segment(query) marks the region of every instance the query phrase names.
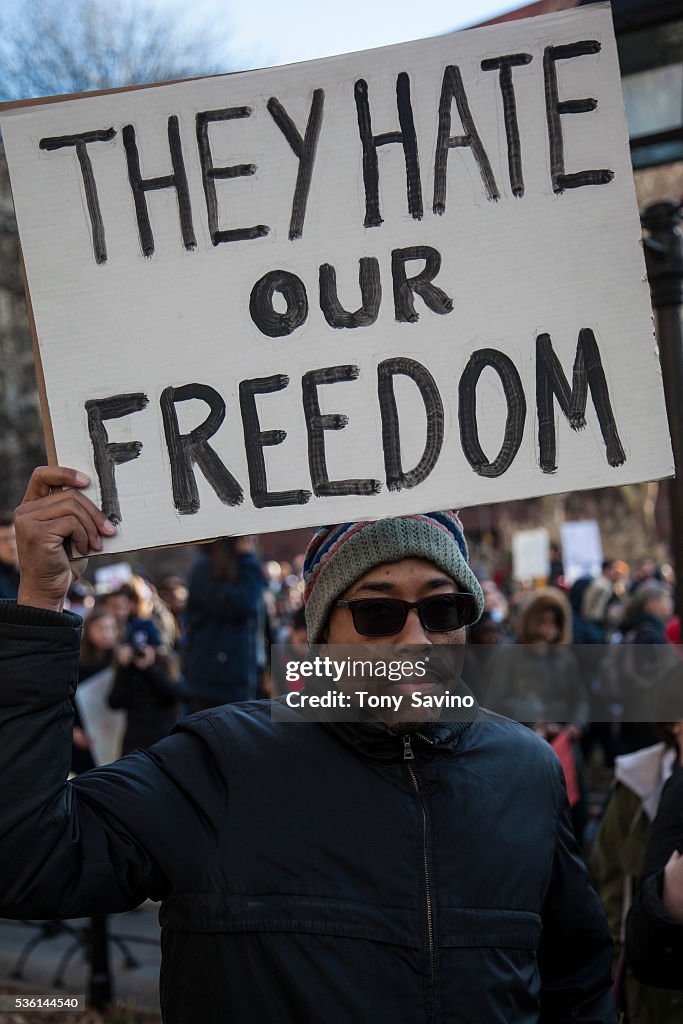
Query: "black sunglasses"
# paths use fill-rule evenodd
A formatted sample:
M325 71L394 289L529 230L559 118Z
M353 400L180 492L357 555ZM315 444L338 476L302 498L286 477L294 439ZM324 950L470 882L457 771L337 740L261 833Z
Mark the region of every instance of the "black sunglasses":
M335 602L336 606L350 608L354 627L359 634L366 636L389 636L400 632L404 627L409 611L415 607L424 630L435 632L449 632L471 624L477 619L477 608L474 596L471 592L430 596L415 602L410 602L395 598L372 598L349 601L339 600Z

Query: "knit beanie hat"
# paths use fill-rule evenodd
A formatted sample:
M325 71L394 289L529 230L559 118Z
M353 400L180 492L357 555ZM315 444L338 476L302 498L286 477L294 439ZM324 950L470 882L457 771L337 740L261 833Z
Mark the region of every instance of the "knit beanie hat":
M411 557L425 558L441 568L465 591L474 594L479 617L483 613L484 601L482 590L468 563L468 552L462 524L455 511L446 511L320 527L313 536L305 553L304 568L306 618L309 643L318 643L334 602L357 580L373 567Z

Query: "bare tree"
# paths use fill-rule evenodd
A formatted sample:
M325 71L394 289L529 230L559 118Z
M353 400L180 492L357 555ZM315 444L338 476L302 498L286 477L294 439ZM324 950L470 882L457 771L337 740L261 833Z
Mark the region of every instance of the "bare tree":
M221 41L220 25L198 28L195 10L192 30L146 0L24 0L14 6L0 0L0 100L10 100L169 80L220 71L218 55ZM18 504L32 468L45 461L31 342L21 280L17 231L12 206L5 157L0 145L0 376L0 508Z
M6 8L0 19L0 100L7 100L95 90L137 84L163 81L226 70L217 59L221 41L220 24L198 26L194 16L192 27L183 19L153 5L147 0L26 0L14 10Z

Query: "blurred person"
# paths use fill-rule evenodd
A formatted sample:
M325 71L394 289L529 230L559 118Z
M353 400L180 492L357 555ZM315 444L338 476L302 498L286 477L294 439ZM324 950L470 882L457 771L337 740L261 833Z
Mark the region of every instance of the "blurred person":
M193 711L255 698L264 661L263 653L265 622L264 594L266 583L255 549L254 539L250 537L229 538L210 543L191 569L187 610L188 637L185 655L185 692Z
M78 671L78 682L82 683L97 674L114 665L118 643L118 629L115 617L105 608L99 607L90 611L84 618ZM76 702L74 701L74 719L71 769L76 775L95 767L91 752L92 738L87 732L81 719Z
M19 587L19 577L14 519L14 515L8 512L0 513L0 599L16 599Z
M136 749L145 749L169 734L177 720L180 698L178 658L150 642L144 632L132 632L130 643L119 645L116 658L117 666L114 681L108 700L109 707L115 710L126 710L126 728L122 743L122 756Z
M576 658L572 649L571 610L567 598L556 588L542 588L529 594L521 607L515 642L504 654L488 699L495 700L494 709L532 727L547 739L553 739L559 730L561 722L572 724L576 739L587 720L588 708Z
M581 618L600 632L600 639L596 642L605 643L607 639L610 616L610 607L620 603L615 587L625 577L625 563L611 559L603 561L601 574L587 586L582 597L580 612Z
M674 664L676 657L666 638L666 626L673 613L671 586L650 578L633 592L626 606L620 627L621 642L608 652L608 662L603 671L608 689L613 695L613 699L624 709L620 735L620 752L628 753L656 742L651 709L653 696L658 681L666 670Z
M115 618L120 641L123 642L126 637L128 622L131 612L132 602L130 592L119 587L118 589L110 592L99 595L96 600L96 606L106 608Z
M0 913L20 918L129 908L149 896L163 899L161 1002L166 1024L225 1021L251 1022L456 1020L473 1024L615 1024L609 977L611 946L606 922L571 832L560 766L549 747L529 730L468 703L466 715L422 709L400 723L391 710L353 722L323 721L280 702L286 722L273 721L271 701L229 705L188 718L156 746L65 784L62 761L63 730L45 726L69 718L68 692L78 620L61 609L71 569L60 539L74 526L60 511L64 503L78 515L80 547L116 530L78 489L88 480L52 466L34 472L21 513L22 588L18 604L0 606L4 691L0 712L2 773L9 799L0 802ZM380 652L388 640L401 654L416 650L440 665L447 654L462 654L466 628L483 610L483 594L469 567L462 525L453 511L323 527L312 538L305 563L308 642ZM439 695L462 683L431 668L426 691Z
M488 690L497 668L501 645L509 643L510 639L499 620L485 609L479 620L470 626L468 630L463 671L463 678L481 704L486 702Z
M87 580L82 577L73 583L68 592L67 599L68 609L83 618L95 607L95 590L92 584Z
M549 545L549 571L548 580L550 586L557 586L559 581L564 579L564 569L560 546L555 542L551 541Z
M629 585L629 593L632 595L643 583L651 581L657 580L659 573L656 561L650 556L646 556L638 559L634 566Z
M569 791L573 823L577 838L581 842L586 819L586 790L580 741L588 721L589 705L578 662L572 647L572 626L571 607L566 596L558 588L548 587L531 592L521 607L515 643L504 650L497 660L487 698L492 709L526 725L562 752L563 767Z
M134 635L145 634L147 645L155 647L167 643L169 638L162 636L162 628L158 617L155 617L155 604L153 592L148 582L141 575L133 574L128 581L121 586L118 592L129 597L129 610L124 633L124 643L130 644ZM170 628L174 632L174 624Z
M666 781L683 761L683 721L674 721L656 727L663 739L657 744L617 758L615 768L615 788L597 834L593 855L593 864L600 894L616 947L615 961L621 1007L629 1024L678 1024L683 1018L683 991L667 992L642 984L622 961L626 918L634 897L643 868L652 825ZM678 696L678 713L683 706L683 667L678 666L662 680L662 691L670 690L674 707ZM666 694L661 692L662 705L667 706ZM683 990L683 971L679 987Z
M186 630L186 622L187 604L189 591L185 580L177 575L167 575L160 580L158 588L159 597L164 601L175 621L175 639L174 646L176 650L180 649L184 646Z
M640 885L636 893L626 924L626 957L633 973L643 983L663 989L680 989L683 976L683 766L679 765L666 785L661 798L657 815L653 823Z
M483 580L481 584L484 595L485 605L484 609L490 616L492 620L501 625L508 622L509 616L509 605L507 599L499 587L494 581L490 580Z

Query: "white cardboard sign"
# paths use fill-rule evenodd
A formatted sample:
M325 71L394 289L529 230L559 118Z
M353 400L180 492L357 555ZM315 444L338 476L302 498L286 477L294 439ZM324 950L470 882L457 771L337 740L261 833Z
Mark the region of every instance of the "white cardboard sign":
M603 554L599 524L594 520L581 520L579 521L569 521L561 524L562 555L565 578L571 583L584 576L596 577L600 575L603 559Z
M544 528L517 531L512 538L513 578L518 581L540 579L546 579L549 574L549 552L550 548L548 531Z
M57 459L93 475L91 494L122 526L109 551L506 500L668 476L672 461L646 281L611 16L608 5L593 6L310 63L9 109L2 123Z

